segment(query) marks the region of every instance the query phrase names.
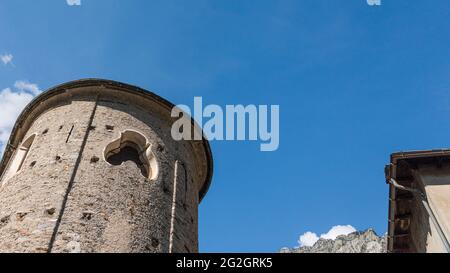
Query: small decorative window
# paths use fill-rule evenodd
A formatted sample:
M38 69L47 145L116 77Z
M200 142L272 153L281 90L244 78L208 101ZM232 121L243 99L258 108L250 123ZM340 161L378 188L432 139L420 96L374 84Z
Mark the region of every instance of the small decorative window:
M36 136L36 134L33 134L24 141L23 142L18 148L10 164L4 180L5 181L6 181L12 177L19 171L21 170L30 150Z
M151 180L156 180L158 176L158 163L152 150L152 146L144 135L134 130L128 130L121 132L120 137L111 142L105 147L104 156L105 161L114 166L118 166L125 162L129 161L134 162L141 171L141 174L145 177Z

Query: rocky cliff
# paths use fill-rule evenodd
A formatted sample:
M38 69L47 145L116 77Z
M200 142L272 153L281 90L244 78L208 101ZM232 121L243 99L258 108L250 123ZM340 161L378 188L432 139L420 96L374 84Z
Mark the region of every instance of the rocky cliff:
M292 249L284 248L279 251L282 253L385 253L387 248L386 243L386 236L380 237L376 234L374 230L370 229L364 232L355 232L345 235L338 236L335 240L324 239L320 239L312 246L301 247Z

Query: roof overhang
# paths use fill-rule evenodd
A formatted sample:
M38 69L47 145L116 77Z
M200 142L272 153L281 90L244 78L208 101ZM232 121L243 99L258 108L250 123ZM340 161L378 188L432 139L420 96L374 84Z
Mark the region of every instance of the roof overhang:
M392 177L400 186L410 187L414 180L413 171L420 165L434 165L439 167L445 164L450 164L450 149L440 149L436 150L413 151L407 152L399 152L391 154L390 164L385 167L385 171L386 181L390 181ZM405 191L399 190L390 183L389 192L389 213L388 236L388 243L387 241L388 252L412 252L414 247L412 244L410 236L406 227L409 226L404 222L409 220L407 213L408 208L403 207L401 213L397 207L396 202L410 201L414 198L412 193Z

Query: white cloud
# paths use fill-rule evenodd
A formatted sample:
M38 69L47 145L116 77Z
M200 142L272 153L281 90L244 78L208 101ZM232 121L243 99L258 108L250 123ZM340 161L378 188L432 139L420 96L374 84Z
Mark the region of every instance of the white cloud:
M70 6L80 6L81 4L81 0L66 0L67 4Z
M327 232L329 233L323 234L322 233L321 238L335 240L338 236L343 235L347 235L351 233L356 232L356 230L353 226L349 225L344 226L338 225L333 227Z
M300 236L299 241L298 241L300 246L302 247L305 246L313 246L319 239L319 238L316 233L310 232L309 231Z
M0 55L0 58L4 65L6 65L12 63L13 57L13 55L11 54L2 54L4 55Z
M41 92L41 91L36 84L31 84L26 81L17 81L14 85L15 89L7 88L0 91L0 155L2 154L5 146L9 138L10 133L15 123L17 118L21 112L30 101L37 95Z
M347 235L351 233L356 232L356 230L353 226L349 225L341 226L342 225L338 225L333 227L326 233L322 234L318 238L317 234L309 231L300 236L299 240L298 242L300 247L308 246L312 246L320 239L328 239L335 240L338 236L343 235Z
M41 91L37 85L38 84L33 84L26 81L16 81L14 85L20 92L28 92L34 95L37 95L42 92Z

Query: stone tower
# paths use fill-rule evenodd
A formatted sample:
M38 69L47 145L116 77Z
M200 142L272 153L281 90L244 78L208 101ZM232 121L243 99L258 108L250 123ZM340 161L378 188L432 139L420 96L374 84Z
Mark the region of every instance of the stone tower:
M173 104L152 93L134 86L107 80L87 79L62 84L42 94L29 104L20 116L14 127L0 166L0 252L198 252L198 205L208 190L212 175L212 158L208 141L174 141L171 136L171 126L176 119L170 116Z

